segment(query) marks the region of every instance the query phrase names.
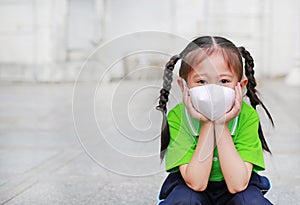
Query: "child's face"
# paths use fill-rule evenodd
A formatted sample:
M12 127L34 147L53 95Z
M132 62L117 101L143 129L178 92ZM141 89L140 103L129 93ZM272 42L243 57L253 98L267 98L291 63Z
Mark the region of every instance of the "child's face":
M195 65L191 71L189 73L187 77L187 83L190 88L198 86L200 86L208 84L216 84L234 89L237 84L238 80L238 77L236 73L231 70L228 66L228 65L224 60L222 54L217 53L207 57L203 60L197 65Z

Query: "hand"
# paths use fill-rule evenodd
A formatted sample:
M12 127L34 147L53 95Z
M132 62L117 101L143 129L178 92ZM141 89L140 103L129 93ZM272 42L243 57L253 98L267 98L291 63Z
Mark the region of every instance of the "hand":
M187 110L190 115L195 119L196 119L202 123L212 122L208 119L194 108L192 104L190 96L188 92L188 90L185 86L182 95L183 93L183 103L184 103Z
M240 113L241 109L243 96L242 93L242 89L240 83L236 83L238 84L235 87L235 99L234 104L230 111L228 112L223 116L215 121L215 124L228 124L230 120L231 120L236 117Z

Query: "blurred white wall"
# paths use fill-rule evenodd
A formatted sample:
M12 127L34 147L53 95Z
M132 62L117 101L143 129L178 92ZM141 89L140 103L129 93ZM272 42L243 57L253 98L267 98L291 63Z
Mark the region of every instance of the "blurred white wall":
M55 68L58 62L65 61L66 50L65 43L65 24L66 2L62 0L8 0L0 0L0 75L1 79L9 80L32 81L39 80L36 78L42 78L50 75L54 77L55 73Z
M142 0L136 1L130 0L0 0L0 80L25 81L71 81L75 79L83 62L90 53L98 46L122 35L139 31L151 30L169 32L190 39L202 35L220 35L228 38L238 45L242 45L249 49L254 57L256 65L256 72L259 77L271 77L292 76L288 81L296 81L295 76L299 75L300 59L300 30L299 26L300 6L299 0L255 0L249 1L229 0L225 1L221 0ZM125 73L121 65L120 70L111 75L121 76ZM174 49L174 53L180 52Z

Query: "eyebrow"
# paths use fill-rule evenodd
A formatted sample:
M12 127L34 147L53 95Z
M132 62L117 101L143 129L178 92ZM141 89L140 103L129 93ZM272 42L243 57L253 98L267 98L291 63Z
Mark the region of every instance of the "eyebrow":
M192 78L192 79L196 79L200 77L206 77L209 75L205 73L199 73L195 74ZM233 77L233 75L229 73L226 73L218 75L220 77Z
M221 74L218 76L223 77L233 77L233 75L229 73L224 73L226 74Z
M193 75L192 79L197 79L195 78L204 77L202 76L206 77L209 75L205 73L197 73Z

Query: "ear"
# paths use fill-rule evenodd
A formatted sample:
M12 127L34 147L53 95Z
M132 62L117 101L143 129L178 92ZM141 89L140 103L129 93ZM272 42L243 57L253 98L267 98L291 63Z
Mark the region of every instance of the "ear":
M177 80L178 85L183 93L184 89L183 80L180 76Z
M240 82L241 88L244 89L248 83L248 78L247 77L243 77Z

